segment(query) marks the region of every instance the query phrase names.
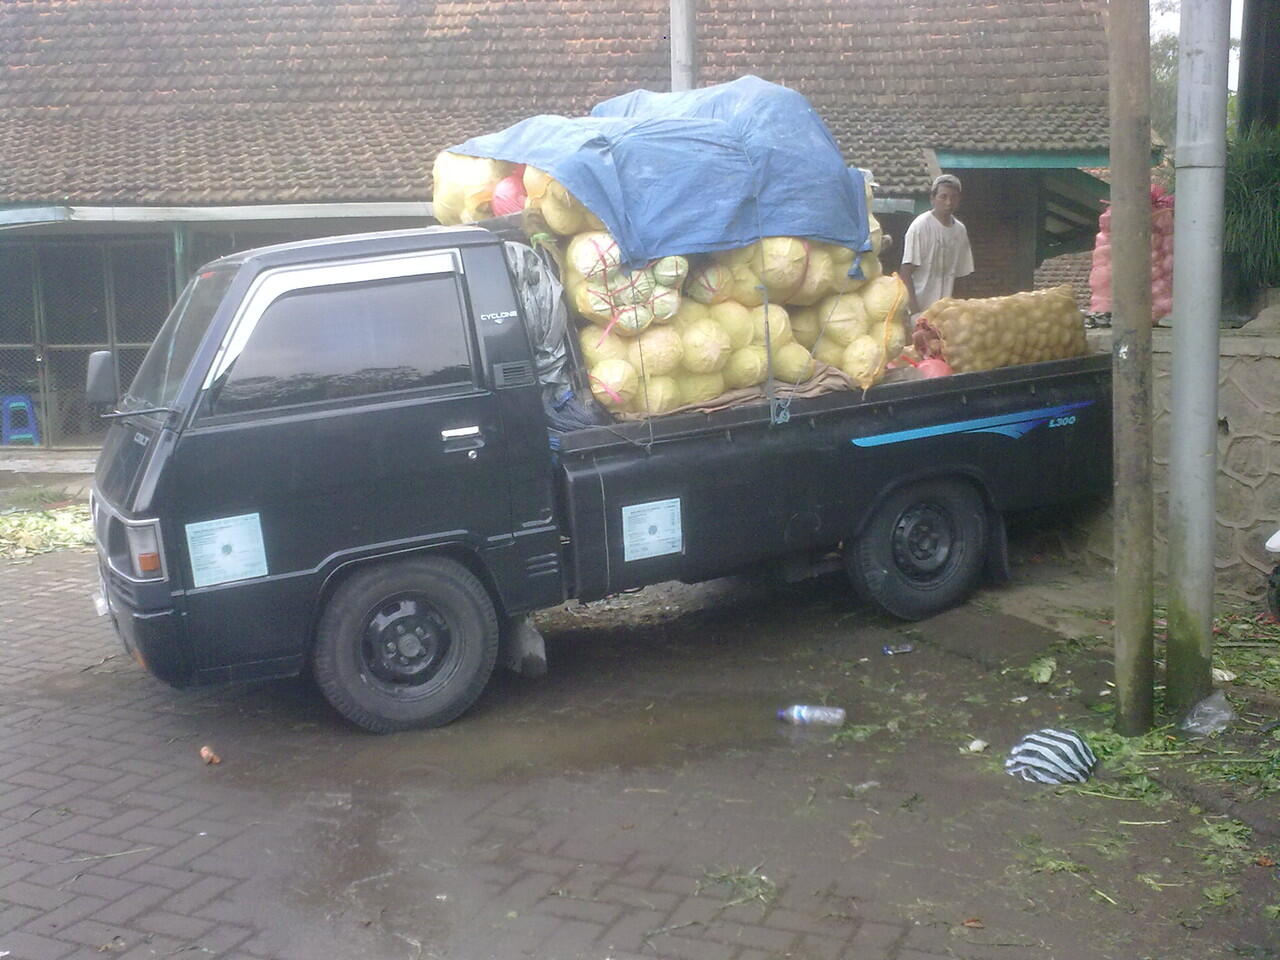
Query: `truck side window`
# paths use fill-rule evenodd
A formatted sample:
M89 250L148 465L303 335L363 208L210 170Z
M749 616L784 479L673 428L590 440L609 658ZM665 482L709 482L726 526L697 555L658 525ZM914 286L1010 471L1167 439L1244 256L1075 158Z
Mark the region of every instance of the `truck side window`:
M472 383L466 331L456 280L452 275L403 277L298 290L281 296L265 310L240 354L225 375L208 411L214 416L414 389Z

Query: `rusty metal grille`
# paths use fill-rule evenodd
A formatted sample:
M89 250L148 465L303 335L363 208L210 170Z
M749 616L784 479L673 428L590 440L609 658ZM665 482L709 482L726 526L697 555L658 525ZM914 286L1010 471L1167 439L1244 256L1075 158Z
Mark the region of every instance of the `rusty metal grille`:
M91 346L97 349L109 348L104 246L96 243L61 243L41 245L37 251L42 301L42 340L47 347L70 346Z

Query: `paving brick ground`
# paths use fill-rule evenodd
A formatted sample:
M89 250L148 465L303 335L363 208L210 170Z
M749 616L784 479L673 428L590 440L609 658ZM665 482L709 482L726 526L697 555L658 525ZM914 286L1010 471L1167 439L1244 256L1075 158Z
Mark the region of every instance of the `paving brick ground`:
M530 773L521 754L535 756L543 731L504 747L500 756L447 763L474 745L465 724L433 734L377 739L348 729L299 681L199 692L170 691L128 661L90 603L93 557L67 551L0 568L0 950L16 960L197 955L235 957L656 957L743 960L774 957L935 957L909 943L912 925L833 910L852 896L833 875L813 889L783 889L777 902L728 906L729 891L704 889L706 864L727 861L736 841L712 810L718 765L743 760L708 757L705 766L626 768L623 749L596 765L588 743L569 772ZM493 702L472 723L487 728L531 721L531 703L504 718ZM218 767L200 764L196 751L208 741L226 757ZM443 751L414 751L427 738L448 742ZM528 691L508 682L517 700ZM770 831L768 818L749 829Z
M94 558L65 551L0 567L0 955L19 960L182 957L277 958L644 960L796 960L1139 956L1122 946L1103 955L1078 927L1004 885L984 852L1012 829L1009 818L1032 816L1025 792L1007 778L976 773L948 741L909 760L891 750L836 751L820 736L781 737L771 710L791 697L857 689L859 669L881 670L888 689L911 675L943 688L973 666L922 650L908 668L871 654L900 636L875 623L839 624L848 614L819 591L808 600L806 641L783 650L770 639L767 621L793 615L784 607L729 604L691 623L662 620L603 633L592 623L551 633L552 675L538 684L500 676L469 717L443 730L378 738L355 731L334 715L302 680L181 693L154 681L125 656L89 601ZM960 921L980 912L997 937L971 937ZM197 756L205 743L223 755L221 765L205 766Z

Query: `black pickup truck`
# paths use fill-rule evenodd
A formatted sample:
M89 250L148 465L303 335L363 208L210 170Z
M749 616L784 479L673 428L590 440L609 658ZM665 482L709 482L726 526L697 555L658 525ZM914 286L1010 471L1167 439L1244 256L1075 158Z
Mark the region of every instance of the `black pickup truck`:
M472 705L499 659L534 672L546 661L526 613L574 598L589 600L665 580L697 581L772 565L793 577L844 565L857 592L899 617L921 619L963 599L985 571L1004 567L1004 513L1103 491L1110 485L1110 359L1097 356L795 399L784 422L766 403L549 433L522 308L498 236L481 228L436 228L290 243L241 253L206 265L187 286L116 411L98 463L92 502L102 584L99 602L136 660L173 685L282 676L311 668L328 699L350 720L375 732L445 724ZM114 401L103 360L90 366L90 399Z

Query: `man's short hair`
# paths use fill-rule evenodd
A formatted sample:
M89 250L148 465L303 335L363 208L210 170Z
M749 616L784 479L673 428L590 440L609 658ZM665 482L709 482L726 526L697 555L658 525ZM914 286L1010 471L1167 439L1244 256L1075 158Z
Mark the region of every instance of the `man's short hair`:
M961 182L959 178L950 174L942 174L935 178L932 183L930 196L935 195L940 187L946 185L953 186L958 192L962 192Z

